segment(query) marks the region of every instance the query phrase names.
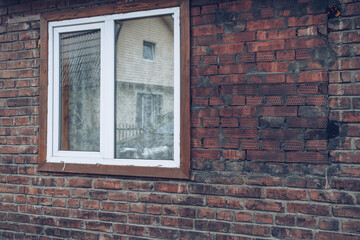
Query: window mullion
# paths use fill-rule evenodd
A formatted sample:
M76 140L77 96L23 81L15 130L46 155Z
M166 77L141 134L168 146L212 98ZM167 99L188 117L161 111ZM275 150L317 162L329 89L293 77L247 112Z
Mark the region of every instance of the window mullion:
M110 19L105 20L104 26L101 33L101 77L100 100L101 98L100 107L100 150L103 157L109 159L114 159L114 140L115 136L114 123L114 101L115 103L114 96L115 83L114 78L114 64L115 59L114 55L115 51L114 24L114 20Z

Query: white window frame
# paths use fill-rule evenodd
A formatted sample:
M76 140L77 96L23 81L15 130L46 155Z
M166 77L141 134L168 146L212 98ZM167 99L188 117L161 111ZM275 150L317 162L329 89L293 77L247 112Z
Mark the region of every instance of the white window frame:
M46 161L53 163L65 163L108 165L128 166L151 167L180 168L180 20L179 7L126 13L111 15L50 22L48 26L48 86L47 141L47 152ZM174 19L174 160L168 160L128 159L118 159L114 158L115 154L115 62L115 21L155 16L168 15L173 13ZM101 42L100 79L100 152L72 151L59 150L59 123L60 104L59 65L59 37L61 33L87 30L100 29Z

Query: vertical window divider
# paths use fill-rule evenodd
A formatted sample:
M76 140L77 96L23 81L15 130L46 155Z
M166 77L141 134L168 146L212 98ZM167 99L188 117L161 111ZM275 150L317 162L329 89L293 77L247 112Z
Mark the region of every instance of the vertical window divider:
M114 157L115 125L114 127L115 115L115 47L115 23L114 19L106 19L104 25L104 30L101 35L101 81L100 95L101 100L100 107L100 151L104 158L109 159L113 159Z

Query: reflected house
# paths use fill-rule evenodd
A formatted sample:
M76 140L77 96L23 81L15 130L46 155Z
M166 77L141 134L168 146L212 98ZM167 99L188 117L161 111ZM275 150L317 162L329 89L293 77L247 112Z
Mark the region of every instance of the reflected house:
M116 124L116 156L122 158L146 158L146 156L133 156L128 154L122 155L120 151L131 151L130 147L135 151L149 151L149 148L160 149L165 147L158 142L158 146L151 146L155 139L148 139L150 143L144 143L147 147L140 143L141 146L134 146L132 139L143 139L147 137L143 135L146 131L156 131L153 126L160 122L165 125L164 117L173 122L174 100L174 25L172 16L162 16L158 17L154 17L131 20L119 21L116 25ZM173 129L170 129L166 137L173 136ZM122 150L119 150L119 145L123 145ZM173 140L172 140L167 144L172 144ZM172 118L168 118L169 114ZM169 159L168 155L165 159Z

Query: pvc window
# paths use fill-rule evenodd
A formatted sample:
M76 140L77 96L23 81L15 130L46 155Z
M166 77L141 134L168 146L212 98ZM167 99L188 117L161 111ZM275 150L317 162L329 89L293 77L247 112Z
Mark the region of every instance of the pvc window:
M79 172L105 174L184 178L188 177L189 165L189 148L188 103L181 95L188 96L188 77L179 70L184 68L188 74L188 64L185 60L189 54L180 54L180 49L188 48L188 36L181 35L182 30L188 29L188 20L181 20L180 13L187 13L188 2L184 1L180 5L161 9L155 9L56 21L50 21L43 15L41 27L42 34L46 30L46 46L41 45L42 68L48 71L41 75L42 90L40 94L42 99L46 98L47 106L41 108L40 138L46 136L46 143L40 147L40 170L49 171ZM186 114L185 121L179 118Z

